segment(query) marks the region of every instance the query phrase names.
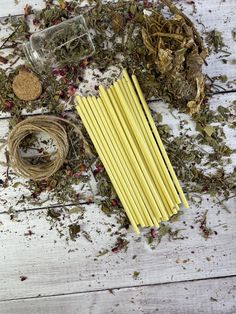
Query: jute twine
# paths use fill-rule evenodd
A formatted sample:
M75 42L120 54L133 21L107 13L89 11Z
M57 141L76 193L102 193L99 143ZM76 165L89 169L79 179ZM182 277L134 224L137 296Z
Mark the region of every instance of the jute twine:
M66 130L62 122L69 124L83 137L81 130L73 123L67 120L54 116L43 115L37 116L29 117L16 125L9 134L8 141L8 146L10 159L10 163L14 170L24 177L29 178L35 181L43 180L47 179L59 170L63 164L69 151L69 144ZM56 152L53 153L53 160L49 159L49 161L32 165L26 157L22 157L20 147L24 139L29 135L38 133L43 132L48 134L48 136L52 138L57 148ZM87 153L92 153L85 142Z

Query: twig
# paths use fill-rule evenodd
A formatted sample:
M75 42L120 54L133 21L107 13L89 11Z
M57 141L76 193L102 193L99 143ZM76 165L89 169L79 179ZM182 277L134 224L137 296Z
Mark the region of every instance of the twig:
M19 27L18 27L5 39L0 47L1 50L9 40L10 38L11 40L11 38L17 31Z
M10 62L10 66L12 66L16 64L20 58L19 55L11 64Z
M7 64L8 63L8 59L7 59L4 57L0 56L0 63Z
M232 195L232 196L226 198L217 202L216 205L218 204L222 204L223 202L236 197L236 195Z

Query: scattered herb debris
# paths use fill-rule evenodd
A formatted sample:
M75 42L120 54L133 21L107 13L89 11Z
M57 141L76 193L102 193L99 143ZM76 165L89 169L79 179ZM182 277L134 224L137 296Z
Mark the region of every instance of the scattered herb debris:
M207 226L207 216L208 210L207 210L202 214L204 215L202 215L195 220L196 223L200 223L200 226L199 227L201 232L203 236L206 240L214 233L212 229L211 228Z
M134 271L132 277L133 275L133 277L135 280L138 279L138 278L140 274L140 272L136 271Z
M111 251L114 253L118 253L118 252L122 251L126 252L128 247L128 243L129 243L128 241L120 237L118 237L114 247L113 247Z
M223 37L221 32L215 29L206 33L206 40L208 44L208 46L212 48L214 52L218 53L218 52L222 50L222 48L226 46L224 42Z
M109 251L108 249L103 249L99 251L97 255L97 257L100 257L105 255L110 252Z
M236 41L236 29L233 29L232 32L232 36L234 41Z
M69 227L69 233L71 240L73 240L74 241L79 235L81 229L79 224L75 223L73 225L72 223Z
M210 301L217 302L218 302L218 299L214 298L215 297L210 297Z
M53 219L59 220L59 218L61 215L61 211L53 208L50 208L47 213L47 216L51 217Z

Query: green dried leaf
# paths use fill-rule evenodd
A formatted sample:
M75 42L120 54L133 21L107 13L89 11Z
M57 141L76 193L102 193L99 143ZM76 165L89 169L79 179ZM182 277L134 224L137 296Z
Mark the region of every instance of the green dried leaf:
M80 225L77 223L73 223L75 224L71 224L69 227L69 234L72 241L73 239L73 241L79 236L80 230Z
M59 220L59 218L61 215L61 210L56 209L52 208L50 208L49 210L48 208L47 215L48 216L56 220Z
M222 48L226 46L223 39L222 32L219 31L215 29L209 32L206 32L206 40L209 46L211 46L216 53L218 53Z
M203 130L206 134L207 136L211 137L212 135L215 131L215 127L210 125L208 125L204 127Z
M236 29L233 29L232 32L232 36L234 41L236 41Z
M109 250L107 249L102 249L102 251L101 249L97 255L97 257L103 256L108 253L109 253Z
M135 271L133 273L133 278L136 279L139 277L140 273L141 272Z

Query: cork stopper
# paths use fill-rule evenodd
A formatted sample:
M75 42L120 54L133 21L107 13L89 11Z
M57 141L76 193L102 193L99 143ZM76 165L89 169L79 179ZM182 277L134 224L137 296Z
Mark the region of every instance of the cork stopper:
M25 101L29 101L37 99L41 95L42 91L42 85L40 81L37 76L33 73L25 70L19 72L19 74L14 77L12 85L13 90L15 95L20 99Z

